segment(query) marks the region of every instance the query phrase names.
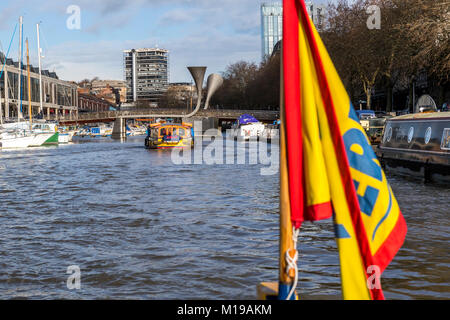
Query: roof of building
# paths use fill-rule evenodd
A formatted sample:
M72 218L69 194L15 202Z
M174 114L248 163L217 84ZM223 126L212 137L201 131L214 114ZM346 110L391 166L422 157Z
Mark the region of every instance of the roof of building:
M169 52L169 50L158 48L139 48L137 49L129 49L122 51L127 53L135 51L136 52L147 52L156 51L165 52L165 53Z
M50 72L47 70L42 70L41 73L42 75L56 79L59 79L56 73L54 72ZM19 68L19 62L15 61L11 58L7 58L6 61L6 65L11 66L15 66L13 67ZM30 65L30 72L35 73L39 73L39 68L32 65ZM0 63L3 64L5 56L3 52L0 52ZM22 60L22 70L26 71L27 69L27 65Z
M126 87L126 82L122 80L95 80L93 81L92 82L92 87L95 88L100 88L108 86L108 85L114 87Z

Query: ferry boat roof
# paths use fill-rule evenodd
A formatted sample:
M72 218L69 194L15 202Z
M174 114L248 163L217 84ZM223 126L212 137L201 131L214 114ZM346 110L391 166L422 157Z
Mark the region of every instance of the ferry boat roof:
M169 127L172 126L188 128L191 128L192 126L192 124L191 123L187 123L183 122L184 123L156 123L150 124L150 127L153 128Z
M159 125L163 126L185 126L185 124L177 123L164 123Z
M419 120L424 119L422 120L433 119L437 119L446 118L450 119L450 112L429 112L427 113L419 113L409 114L403 115L388 119L389 121L406 120Z

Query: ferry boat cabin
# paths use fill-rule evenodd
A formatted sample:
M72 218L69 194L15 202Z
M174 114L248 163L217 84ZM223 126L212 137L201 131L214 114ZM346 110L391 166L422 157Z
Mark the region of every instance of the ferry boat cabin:
M165 124L157 123L152 125L148 128L147 135L145 140L145 144L146 148L157 149L180 148L193 146L193 140L191 132L192 125L187 123L177 124Z

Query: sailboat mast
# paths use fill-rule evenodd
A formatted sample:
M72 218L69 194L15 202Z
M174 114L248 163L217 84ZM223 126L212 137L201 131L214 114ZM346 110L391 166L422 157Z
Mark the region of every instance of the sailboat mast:
M1 89L0 91L0 125L3 125L3 119L2 100ZM6 91L6 88L5 89Z
M7 51L5 56L4 54L4 59L2 68L0 72L0 79L2 78L3 74L9 54L17 28L17 24L15 25L14 31L9 44L8 50ZM4 84L5 82L4 95L5 103L7 103L7 95L8 87L7 74L5 74L5 79ZM0 97L0 124L3 124L3 113L1 101L1 95ZM6 118L8 118L10 114L6 114Z
M18 118L18 123L22 117L21 108L21 93L22 63L22 46L23 26L23 18L21 15L19 18L19 52L18 65L19 69L18 78L18 91L17 104L18 114L17 112Z
M40 33L39 29L40 29L39 23L36 25L37 29L37 33L38 53L38 57L39 77L39 88L40 100L40 104L39 113L41 113L41 111L43 115L43 96L42 83L41 64L41 56L40 37Z
M2 97L2 92L0 89L0 126L3 125L3 114ZM0 82L3 74L3 71L4 65L0 73ZM7 88L6 85L4 89L5 93L5 101L6 99L6 92ZM6 63L6 56L4 56L5 61Z
M28 100L28 108L30 127L30 132L32 129L32 114L31 95L31 88L30 69L29 50L28 43L28 39L26 39L26 43L27 63L27 74Z

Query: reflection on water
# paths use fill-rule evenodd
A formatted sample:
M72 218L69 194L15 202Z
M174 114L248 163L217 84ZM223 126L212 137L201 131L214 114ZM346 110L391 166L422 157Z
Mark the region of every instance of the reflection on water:
M404 245L392 263L384 273L384 286L388 289L388 297L401 299L412 298L450 298L450 279L448 273L450 262L449 253L450 225L448 218L450 198L450 190L448 185L424 184L419 180L395 175L390 173L390 182L408 226L408 231Z
M143 149L143 138L132 138L124 144L107 139L52 148L0 152L0 194L2 206L0 217L0 298L20 297L46 299L64 298L87 299L99 298L174 299L255 299L255 285L262 281L275 281L278 273L278 175L260 176L261 165L172 165L169 152ZM407 242L384 274L382 284L387 298L450 298L447 272L449 264L448 255L449 225L447 221L449 189L391 176L390 181L408 225ZM338 258L330 220L302 226L300 242L300 270L299 291L304 298L338 297L340 293ZM81 269L81 290L67 290L67 266L78 265Z

